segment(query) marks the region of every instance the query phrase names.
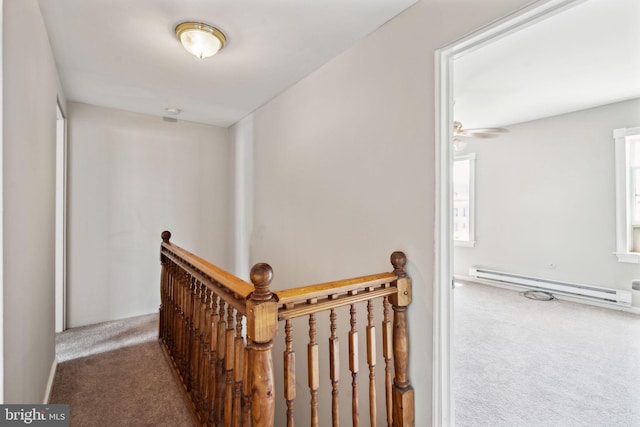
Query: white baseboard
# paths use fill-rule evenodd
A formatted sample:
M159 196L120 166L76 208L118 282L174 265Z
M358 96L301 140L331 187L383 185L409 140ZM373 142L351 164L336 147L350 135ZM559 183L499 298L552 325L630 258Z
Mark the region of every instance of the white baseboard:
M557 299L562 300L589 305L596 306L621 311L628 312L633 314L640 315L640 307L630 306L631 307L616 305L618 304L609 304L605 302L600 302L578 297L574 297L560 294L553 294ZM527 287L515 285L484 279L482 279L470 276L458 275L454 275L454 281L477 283L515 291L523 291Z
M58 361L57 357L55 357L52 364L47 384L46 388L45 393L43 404L48 404L49 402L50 397L55 377L56 371L57 371Z

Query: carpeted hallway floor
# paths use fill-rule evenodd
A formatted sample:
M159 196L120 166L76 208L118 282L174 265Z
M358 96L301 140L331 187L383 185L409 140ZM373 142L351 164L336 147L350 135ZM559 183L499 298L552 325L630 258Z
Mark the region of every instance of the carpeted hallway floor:
M559 301L543 302L526 299L516 292L475 284L466 284L455 288L454 357L456 427L553 427L640 426L640 316L585 305ZM57 336L58 367L50 403L70 403L71 427L132 426L192 426L191 418L157 341L157 314L68 330Z
M165 426L170 427L192 426L191 417L157 340L157 314L68 330L58 335L56 341L57 356L59 363L49 403L65 403L70 405L71 427L134 426Z
M613 310L556 300L547 302L527 299L517 292L476 284L464 284L454 289L454 379L456 426L465 427L489 426L494 427L539 427L640 426L640 316Z

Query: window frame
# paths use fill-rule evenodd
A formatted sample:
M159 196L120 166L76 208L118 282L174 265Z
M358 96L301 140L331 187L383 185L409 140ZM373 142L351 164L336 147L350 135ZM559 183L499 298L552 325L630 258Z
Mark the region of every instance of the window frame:
M469 161L469 207L468 205L469 213L469 240L461 240L453 239L454 245L456 247L475 247L476 242L475 233L475 183L476 153L470 153L465 155L455 156L453 160L452 169L452 174L454 169L453 165L457 161ZM454 185L452 184L452 197L451 202L453 206ZM452 205L451 213L453 214L454 210ZM453 231L451 236L454 236ZM453 184L453 176L452 178L452 182Z
M632 213L631 209L633 184L631 181L631 168L629 156L628 138L635 137L640 138L640 127L632 128L621 128L613 130L613 136L615 144L616 201L616 252L614 252L619 262L626 263L640 263L640 252L632 252L630 248L632 241Z

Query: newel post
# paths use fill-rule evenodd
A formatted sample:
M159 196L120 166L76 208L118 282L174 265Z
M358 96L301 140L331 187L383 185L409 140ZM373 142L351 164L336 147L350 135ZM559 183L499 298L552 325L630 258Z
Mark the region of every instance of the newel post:
M273 275L273 270L268 264L258 263L251 270L250 277L255 289L247 302L247 336L251 343L251 351L249 373L251 408L252 419L254 427L273 427L275 414L274 373L272 354L273 340L277 331L278 314L276 300L269 288Z
M409 340L407 326L407 307L411 302L411 279L407 275L404 269L407 261L406 255L402 252L396 251L391 256L391 262L394 268L394 274L398 275L397 284L397 293L390 296L390 300L392 304L394 313L393 326L393 349L395 374L393 388L393 427L414 427L414 391L409 379L408 370Z
M165 308L167 305L168 282L167 259L163 254L161 245L160 256L161 267L160 290L160 294L161 300L159 310L159 339L165 340L166 315ZM161 236L163 243L169 243L171 236L171 232L166 230L161 233Z

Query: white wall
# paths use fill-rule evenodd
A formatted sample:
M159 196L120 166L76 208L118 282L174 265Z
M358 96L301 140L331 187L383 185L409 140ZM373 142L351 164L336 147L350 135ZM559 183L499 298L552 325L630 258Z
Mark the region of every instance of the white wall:
M242 279L249 281L250 265L250 243L252 230L253 216L253 126L252 115L237 123L229 129L230 148L229 165L231 187L229 205L230 212L229 235L229 248L232 253L232 259L230 263L232 267L231 272Z
M615 254L615 170L613 130L617 128L640 126L640 100L632 100L539 120L508 126L510 132L494 140L470 141L465 152L476 152L476 248L455 248L455 273L466 276L471 265L480 265L506 271L613 288L631 290L631 280L640 278L640 265L618 263Z
M228 130L223 128L187 122L170 123L156 117L69 102L68 237L68 326L72 327L155 312L159 305L159 259L160 233L166 229L173 233L172 241L227 269L228 177Z
M49 374L55 356L54 325L54 239L56 116L57 74L46 31L36 0L10 0L3 3L3 121L2 145L3 153L3 277L4 299L3 307L4 359L4 403L42 403Z
M251 262L266 261L274 267L274 289L390 270L389 255L394 250L404 250L409 258L408 269L413 278L414 300L409 310L410 346L410 376L416 391L416 425L429 425L431 417L432 339L434 239L435 74L434 50L526 3L522 0L454 1L423 0L252 114L254 126L255 196L253 233L251 241ZM303 422L307 408L305 373L298 373L299 397L295 412ZM328 384L322 383L321 415L327 415ZM303 342L306 330L296 329L297 338ZM342 405L342 416L350 417L350 407ZM351 378L343 374L341 382L348 384ZM360 410L363 419L368 411L363 405Z

